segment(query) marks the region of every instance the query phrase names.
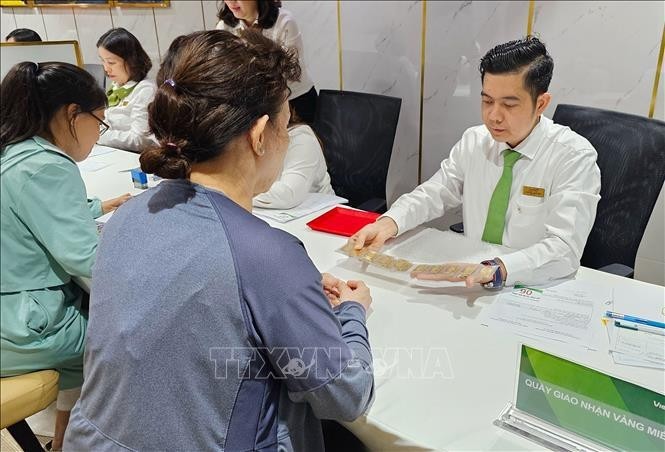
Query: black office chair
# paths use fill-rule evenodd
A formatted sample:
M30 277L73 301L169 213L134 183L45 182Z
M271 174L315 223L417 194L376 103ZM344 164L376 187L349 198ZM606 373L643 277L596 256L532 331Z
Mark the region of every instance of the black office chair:
M106 75L102 64L84 64L84 69L92 75L98 83L103 90L106 90Z
M556 108L553 118L554 122L568 127L588 140L598 152L597 163L601 172L601 199L598 205L596 219L586 245L581 261L584 266L626 276L632 277L637 252L646 227L665 180L665 122L634 115L580 106L560 104Z
M332 186L337 195L347 198L351 207L382 213L386 211L386 181L401 105L401 99L387 96L346 91L328 90L320 90L315 118L312 126L322 142Z

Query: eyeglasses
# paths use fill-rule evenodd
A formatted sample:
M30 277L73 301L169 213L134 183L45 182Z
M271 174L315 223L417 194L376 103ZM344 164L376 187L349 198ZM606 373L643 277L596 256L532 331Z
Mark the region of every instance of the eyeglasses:
M86 112L89 114L99 122L99 134L100 136L104 134L110 127L107 123L98 117L93 113L91 112Z

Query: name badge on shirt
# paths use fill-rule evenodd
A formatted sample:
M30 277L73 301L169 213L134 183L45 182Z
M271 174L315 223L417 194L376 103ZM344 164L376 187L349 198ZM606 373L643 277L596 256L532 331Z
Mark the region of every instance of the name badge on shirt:
M543 198L545 194L545 189L543 188L527 186L523 186L523 190L522 191L523 195L536 197Z

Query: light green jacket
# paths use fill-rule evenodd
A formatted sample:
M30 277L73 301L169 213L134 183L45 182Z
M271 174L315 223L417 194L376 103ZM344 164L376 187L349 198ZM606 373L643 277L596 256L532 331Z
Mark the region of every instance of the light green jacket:
M94 218L101 215L101 204L99 200L88 201L83 181L76 163L54 145L39 137L35 137L5 148L0 156L0 206L2 238L0 250L1 280L0 292L16 292L62 285L68 283L73 275L90 277L98 240L98 236Z
M90 277L98 241L98 236L94 218L101 215L101 203L98 199L88 200L84 184L76 163L62 151L46 140L36 136L22 142L8 146L0 154L0 284L2 375L22 373L43 368L56 368L68 366L82 355L86 321L79 310L82 292L71 281L72 276ZM61 386L73 386L61 377Z

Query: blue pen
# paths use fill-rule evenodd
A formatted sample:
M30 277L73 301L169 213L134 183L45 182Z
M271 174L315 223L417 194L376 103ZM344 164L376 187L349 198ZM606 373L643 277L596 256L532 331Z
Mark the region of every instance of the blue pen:
M636 331L641 331L649 333L656 334L661 336L665 336L665 329L654 327L633 322L615 320L614 324L616 327Z
M644 319L637 317L622 314L610 311L606 311L606 317L619 320L623 320L627 321L659 328L665 329L665 323L656 321L654 320Z

